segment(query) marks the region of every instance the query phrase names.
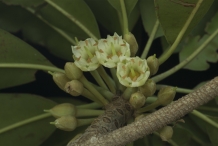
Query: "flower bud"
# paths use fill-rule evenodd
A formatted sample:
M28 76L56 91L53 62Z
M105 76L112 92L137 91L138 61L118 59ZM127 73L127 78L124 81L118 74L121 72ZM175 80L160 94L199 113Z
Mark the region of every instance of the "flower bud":
M163 141L167 141L171 139L173 135L173 128L170 126L166 126L162 128L159 132L160 136L162 140Z
M139 91L143 94L145 95L143 96L149 97L147 96L151 96L155 93L156 89L156 84L153 80L149 79L145 82L145 84L144 85L139 87Z
M64 67L66 76L70 79L73 80L81 78L83 74L81 70L72 62L67 62Z
M67 103L61 103L63 104L59 104L53 107L53 108L49 110L45 110L43 111L48 112L52 114L52 116L56 117L54 118L59 118L63 116L69 116L67 115L74 116L76 115L76 108L73 104Z
M135 118L135 122L140 120L141 119L145 117L145 115L143 114L139 114L141 115L137 115Z
M76 80L72 80L72 81L66 83L65 87L65 91L73 96L77 96L81 95L84 89L83 85L80 81Z
M53 75L53 79L56 84L60 89L64 90L65 84L70 81L64 73L54 72Z
M138 45L134 35L130 32L129 33L124 35L124 39L130 46L131 57L134 57L138 50Z
M160 104L160 105L165 106L172 102L175 96L176 92L176 87L173 87L168 86L161 88L159 92L158 93L158 99L157 99Z
M135 92L137 93L133 93L131 96L129 101L130 103L134 108L135 109L137 109L141 107L145 104L146 97L141 93L139 92Z
M149 56L147 59L147 63L150 69L150 71L151 75L152 75L156 74L159 68L159 62L157 58L156 59L156 55L152 55L154 56Z
M57 128L65 131L73 131L77 126L77 119L73 116L64 116L62 117L61 117L55 120L54 122L50 122L50 124L54 124Z

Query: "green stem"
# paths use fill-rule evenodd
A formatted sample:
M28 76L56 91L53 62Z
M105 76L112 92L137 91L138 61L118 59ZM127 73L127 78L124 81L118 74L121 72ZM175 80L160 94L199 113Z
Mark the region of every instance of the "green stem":
M135 93L137 90L137 88L129 87L127 88L126 88L122 95L122 96L124 99L129 100L129 99L131 96L131 94Z
M86 109L77 109L76 116L77 117L83 117L94 116L98 116L103 114L104 112L104 110L100 110Z
M175 50L182 39L187 29L192 21L192 20L194 17L200 6L203 1L204 0L198 0L197 4L196 5L189 16L181 30L178 35L176 39L172 45L159 59L159 64L161 65L163 63L173 54L174 50Z
M94 102L92 102L92 103L80 105L76 106L77 109L97 109L102 107L102 105L98 103Z
M108 101L100 94L88 80L83 76L80 78L80 80L88 90L92 93L93 93L94 96L100 101L101 101L101 102L104 106L108 104Z
M52 115L50 113L47 113L43 114L29 118L30 119L26 119L22 121L20 121L14 124L8 126L1 129L0 130L0 134L1 134L10 130L23 126L32 122L34 122L38 120L44 119L49 117Z
M78 20L72 15L63 9L51 0L45 0L45 1L61 13L65 16L71 21L74 23L84 31L87 35L96 40L98 40L98 38L90 31L89 30L86 26L85 26Z
M211 34L209 38L201 45L187 58L174 67L167 71L152 78L151 79L156 82L158 82L174 73L183 67L188 63L194 59L204 48L206 48L207 45L215 38L218 33L218 28L217 30L212 33L214 34Z
M213 112L218 112L217 106L215 109L215 107L213 108L211 107L201 106L196 109L201 110Z
M110 68L110 71L112 75L113 80L114 79L116 86L118 89L116 90L123 91L124 91L125 87L121 84L120 83L116 75L116 69L114 68Z
M86 125L90 125L94 119L95 118L90 118L88 119L77 119L78 123L77 127L78 127Z
M154 109L160 105L160 104L157 99L155 102L151 103L151 104L137 110L136 113L140 114Z
M123 37L124 35L129 33L128 26L128 19L126 11L126 9L125 5L124 0L120 0L121 9L123 24Z
M159 27L159 23L158 19L157 19L153 28L150 36L145 47L141 56L142 59L145 59L147 56L149 50L153 41L157 31Z
M198 117L208 123L216 128L218 128L218 123L217 123L208 117L204 114L203 114L200 112L196 110L194 110L190 113Z
M101 66L97 69L97 70L101 76L108 86L111 92L115 94L116 92L115 86L112 79L110 77L106 72L104 68Z
M177 87L176 90L176 92L180 93L184 93L187 94L193 92L193 90L184 88ZM157 84L156 87L157 90L159 90L164 87L168 86L170 85ZM171 87L173 87L172 85Z
M99 74L96 70L92 70L94 71L90 71L90 72L100 86L107 90L109 90L105 83L104 82Z
M106 99L110 101L112 100L112 98L116 95L108 90L103 89L103 88L98 86L94 84L91 84L106 98Z
M171 139L170 139L167 141L170 145L171 143L171 146L180 146L176 143ZM158 132L154 132L154 134L159 137L160 137L160 134Z
M55 67L43 65L37 64L21 63L0 63L0 68L17 68L32 69L40 70L49 71L58 72L65 73L65 71L61 69Z
M26 7L26 9L37 17L42 21L52 28L53 29L67 40L74 45L76 45L77 44L75 40L74 40L66 33L60 29L56 27L47 21L42 17L38 14L37 15L33 9L28 7L27 9Z
M82 97L83 96L91 100L92 101L97 102L95 103L101 104L101 102L97 99L96 98L89 90L85 89L84 89L82 93Z

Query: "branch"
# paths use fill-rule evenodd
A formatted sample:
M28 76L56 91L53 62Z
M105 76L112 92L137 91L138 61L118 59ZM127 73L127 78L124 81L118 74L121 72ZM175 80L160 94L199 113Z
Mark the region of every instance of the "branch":
M218 77L217 77L212 80L200 88L189 94L172 103L165 107L164 107L157 111L135 122L124 127L102 135L96 135L90 136L88 140L87 140L82 143L77 143L71 142L67 145L70 146L81 146L81 144L84 146L115 146L124 145L143 137L154 132L163 127L179 119L198 107L204 104L218 96Z

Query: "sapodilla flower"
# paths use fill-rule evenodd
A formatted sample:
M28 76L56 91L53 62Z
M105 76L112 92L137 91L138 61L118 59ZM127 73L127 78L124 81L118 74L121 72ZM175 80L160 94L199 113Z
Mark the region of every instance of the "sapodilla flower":
M75 61L75 65L83 71L92 71L98 68L99 64L100 65L98 60L95 54L95 52L97 48L98 42L91 38L89 38L84 41L80 41L77 45L78 46L72 46L73 57Z
M101 64L106 67L111 68L116 67L118 62L121 60L119 59L121 56L125 56L129 57L130 55L130 47L128 43L124 40L123 41L122 36L118 36L117 32L116 34L115 32L113 36L107 36L107 39L103 39L99 40L98 45L97 52L96 50L96 55L100 63Z
M150 74L150 72L147 63L145 59L142 59L138 57L121 57L121 61L118 63L117 68L117 76L119 80L119 82L123 85L127 87L137 87L141 86L145 83L148 78Z

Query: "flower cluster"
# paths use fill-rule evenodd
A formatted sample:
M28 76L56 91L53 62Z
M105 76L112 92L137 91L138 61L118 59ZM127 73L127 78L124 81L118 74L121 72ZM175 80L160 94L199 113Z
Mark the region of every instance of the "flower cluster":
M121 84L127 87L137 87L141 86L145 83L148 78L150 74L149 68L145 59L141 59L138 57L130 57L130 46L126 41L122 39L122 36L118 36L117 32L112 36L108 35L106 39L101 39L97 41L91 38L84 40L86 41L81 41L76 45L78 46L72 46L73 57L75 61L75 65L83 71L92 71L98 68L100 64L104 66L109 68L113 68L117 67L117 76Z

